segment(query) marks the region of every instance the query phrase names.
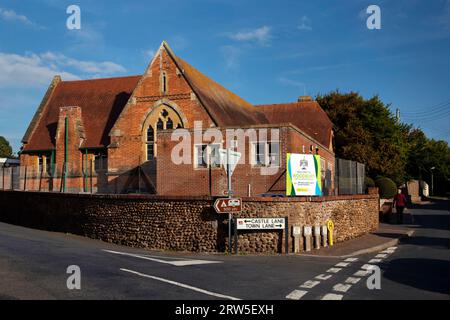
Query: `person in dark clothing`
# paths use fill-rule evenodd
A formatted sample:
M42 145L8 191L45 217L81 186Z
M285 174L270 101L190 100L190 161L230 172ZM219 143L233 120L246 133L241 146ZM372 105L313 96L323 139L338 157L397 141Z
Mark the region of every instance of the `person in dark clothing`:
M394 205L396 209L397 223L399 224L403 223L403 214L406 204L407 200L405 195L402 193L401 189L399 189L397 194L394 196L394 200L393 205Z

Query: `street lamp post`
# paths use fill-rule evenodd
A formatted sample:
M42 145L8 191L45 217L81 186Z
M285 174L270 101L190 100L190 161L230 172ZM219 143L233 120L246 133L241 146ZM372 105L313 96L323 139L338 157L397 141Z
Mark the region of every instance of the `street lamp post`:
M431 174L431 195L434 196L434 182L433 171L435 168L436 167L432 167L430 168Z

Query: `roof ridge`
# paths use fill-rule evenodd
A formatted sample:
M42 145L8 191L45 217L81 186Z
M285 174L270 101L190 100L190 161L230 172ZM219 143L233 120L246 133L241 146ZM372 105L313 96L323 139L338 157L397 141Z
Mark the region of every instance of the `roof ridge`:
M94 81L109 80L122 79L127 78L131 78L142 77L142 75L131 75L129 76L121 76L115 77L97 78L87 79L69 80L63 80L60 82L64 83L83 82Z
M286 105L292 105L308 103L319 103L315 100L310 100L312 101L298 101L282 103L277 103L261 104L257 104L253 105L256 107L267 106Z

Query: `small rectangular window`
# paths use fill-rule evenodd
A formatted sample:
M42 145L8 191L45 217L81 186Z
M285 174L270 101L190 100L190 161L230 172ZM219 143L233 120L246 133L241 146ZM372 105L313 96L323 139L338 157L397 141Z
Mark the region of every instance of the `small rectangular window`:
M264 166L266 163L266 143L264 142L254 143L254 157L253 162L254 160L254 165L259 166Z
M207 149L207 145L205 144L201 144L203 145L196 145L195 147L196 163L196 167L199 168L206 168L207 166L207 155L206 151Z
M268 144L269 150L269 165L272 166L279 166L280 162L280 149L279 142L271 142Z
M220 154L219 149L220 151L220 145L218 144L213 144L209 146L209 154L211 167L220 167Z
M107 168L107 156L104 154L96 154L94 157L94 168L95 172L105 171Z

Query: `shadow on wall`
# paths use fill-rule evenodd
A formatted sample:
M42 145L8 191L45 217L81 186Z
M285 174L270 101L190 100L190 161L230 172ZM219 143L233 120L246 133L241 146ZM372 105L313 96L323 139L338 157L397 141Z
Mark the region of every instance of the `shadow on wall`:
M100 172L98 175L98 193L103 194L128 194L133 193L156 194L156 159L144 163L139 166L116 175L105 172Z
M446 260L428 259L396 259L389 262L389 265L383 274L383 277L395 282L410 286L418 289L445 294L450 294L450 278L447 273L450 269L450 261ZM424 275L428 275L425 278Z

